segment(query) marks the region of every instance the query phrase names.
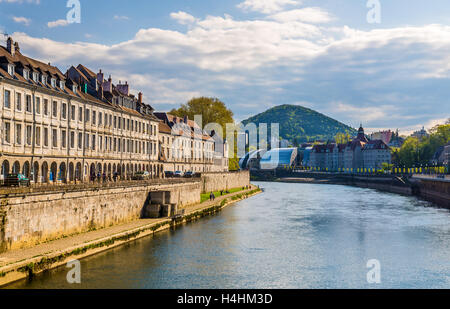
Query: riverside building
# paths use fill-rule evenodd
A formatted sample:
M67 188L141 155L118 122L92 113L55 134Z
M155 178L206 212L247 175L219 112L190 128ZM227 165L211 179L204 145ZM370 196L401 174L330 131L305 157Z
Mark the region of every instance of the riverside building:
M153 114L153 107L144 103L142 93L137 98L129 93L129 85L120 83L114 86L111 79L105 80L101 71L97 74L83 66L71 67L65 75L56 67L22 55L19 44L8 38L6 47L0 46L0 129L0 153L1 177L3 178L9 173L22 173L36 183L86 181L96 175L106 175L109 179L115 174L127 179L137 171L148 170L153 177L162 177L164 164L159 158L159 120Z

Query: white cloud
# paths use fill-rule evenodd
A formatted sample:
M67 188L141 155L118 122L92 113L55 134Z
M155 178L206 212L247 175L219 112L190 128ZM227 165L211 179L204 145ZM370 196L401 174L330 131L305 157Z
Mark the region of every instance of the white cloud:
M177 12L174 12L170 14L170 17L173 19L178 21L178 23L185 25L185 24L189 24L194 23L197 19L193 16L185 12L181 11Z
M253 11L260 12L265 14L269 14L281 11L288 6L293 6L301 4L301 2L296 0L245 0L245 1L237 5L237 7L246 11Z
M386 28L364 31L347 27L328 26L326 22L334 19L330 14L317 8L297 9L250 20L237 20L231 16L209 16L200 19L183 12L172 13L171 17L179 22L190 23L189 29L184 32L156 28L140 29L132 39L113 45L107 45L82 42L64 43L42 38L34 38L22 33L13 34L24 53L62 66L62 70L73 64L83 63L95 69L101 68L117 77L122 76L144 92L152 104L164 106L181 103L195 95L209 95L223 97L229 100L237 118L262 111L267 107L254 102L266 102L273 105L284 103L315 102L311 107L346 123L357 123L362 121L372 128L410 128L419 123L424 123L450 113L450 105L445 90L450 78L450 26L430 25L415 27ZM433 77L433 84L425 84ZM307 11L315 13L308 16ZM330 100L337 103L329 105Z
M51 21L53 22L48 22L47 25L49 28L61 27L66 26L69 24L67 20L63 19L59 19L61 20Z
M25 26L29 26L31 22L31 19L30 19L23 17L18 17L14 16L13 18L14 22L19 23L21 23L25 25Z

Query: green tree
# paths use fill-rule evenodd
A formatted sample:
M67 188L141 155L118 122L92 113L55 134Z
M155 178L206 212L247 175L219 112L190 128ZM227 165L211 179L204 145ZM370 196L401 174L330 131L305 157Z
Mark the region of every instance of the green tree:
M335 140L337 144L345 144L351 141L351 137L349 133L347 132L345 133L337 133L335 137Z
M183 117L187 116L194 121L194 115L201 115L202 117L203 127L210 123L217 123L221 125L224 131L220 132L216 132L223 137L225 134L226 124L230 123L233 124L234 122L233 116L233 112L226 107L225 103L216 98L200 97L198 98L194 98L185 104L182 104L180 108L174 109L169 113L179 117Z
M226 132L227 124L232 124L234 125L233 112L226 107L225 103L216 98L201 97L197 98L194 98L185 104L182 104L180 108L171 110L170 114L180 117L188 116L192 121L196 115L202 115L202 123L203 127L211 123L218 123L222 128L222 132L217 132L222 138L226 136ZM239 168L237 153L236 133L235 136L234 149L230 149L231 154L229 161L229 170L238 170Z

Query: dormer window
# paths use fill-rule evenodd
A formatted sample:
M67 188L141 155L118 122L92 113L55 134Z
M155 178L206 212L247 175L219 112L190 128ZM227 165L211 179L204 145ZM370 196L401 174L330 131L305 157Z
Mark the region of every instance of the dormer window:
M27 70L23 70L23 75L24 79L29 80L30 75L29 77L29 71Z
M42 83L45 85L47 85L47 76L43 75L42 76Z
M53 78L51 80L51 86L54 88L56 88L56 80L57 79Z
M73 93L77 94L77 86L75 85L73 85L72 88Z
M15 74L15 66L11 64L8 64L8 74L12 76L16 75Z
M64 81L60 81L60 87L63 91L65 88L65 82Z
M34 82L38 82L39 78L39 73L35 72L33 72L33 78Z

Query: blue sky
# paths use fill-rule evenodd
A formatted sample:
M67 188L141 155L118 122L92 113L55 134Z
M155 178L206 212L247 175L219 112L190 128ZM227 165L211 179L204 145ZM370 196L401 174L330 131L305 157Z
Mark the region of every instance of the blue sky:
M431 3L415 0L380 0L381 24L367 23L367 0L237 0L227 1L181 0L160 1L138 0L129 1L81 0L81 24L67 24L66 15L69 10L66 0L0 0L0 32L8 32L19 42L23 53L57 65L63 72L71 65L82 63L96 71L101 68L106 74L111 74L114 81L128 80L135 92L143 91L146 101L159 110L165 111L184 103L194 96L204 95L221 98L233 111L237 120L241 120L279 104L296 104L309 107L355 127L361 122L370 130L399 128L405 134L423 126L429 128L450 118L450 2L442 0L435 0Z

